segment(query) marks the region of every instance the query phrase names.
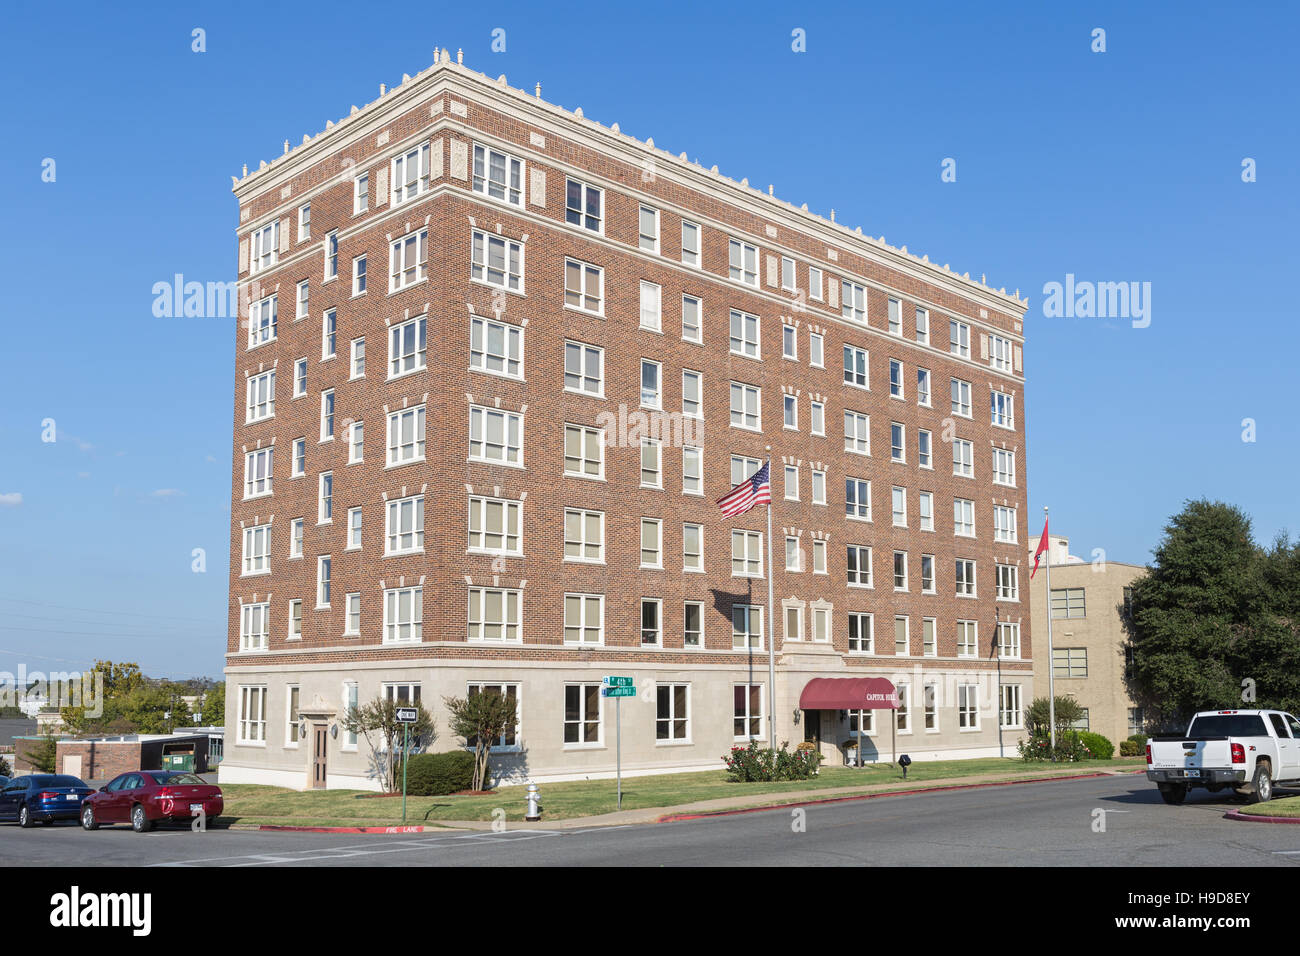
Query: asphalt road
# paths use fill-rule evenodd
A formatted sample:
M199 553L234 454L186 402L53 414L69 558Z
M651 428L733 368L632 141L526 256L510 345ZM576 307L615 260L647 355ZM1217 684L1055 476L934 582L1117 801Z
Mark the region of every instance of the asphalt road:
M1181 808L1164 805L1154 786L1138 775L882 798L806 807L800 813L787 809L655 825L567 830L453 831L407 835L319 834L214 829L202 834L179 828L140 835L120 826L88 833L71 823L25 830L0 824L0 865L150 866L538 866L847 865L926 866L1293 866L1300 863L1300 827L1234 822L1221 817L1237 805L1230 797L1196 791Z

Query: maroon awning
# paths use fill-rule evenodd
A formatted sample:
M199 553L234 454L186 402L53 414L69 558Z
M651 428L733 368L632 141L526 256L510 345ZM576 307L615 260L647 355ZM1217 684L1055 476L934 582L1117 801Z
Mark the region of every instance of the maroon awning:
M808 682L801 694L799 707L804 710L859 710L898 709L899 703L896 687L886 678L815 678Z

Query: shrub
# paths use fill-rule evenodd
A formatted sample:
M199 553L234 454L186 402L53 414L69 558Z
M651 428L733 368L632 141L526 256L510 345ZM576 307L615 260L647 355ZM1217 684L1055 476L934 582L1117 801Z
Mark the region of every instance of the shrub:
M12 772L9 764L3 756L0 756L0 776L11 776Z
M1109 760L1114 756L1114 745L1109 739L1098 733L1083 731L1079 736L1089 752L1088 757L1092 759Z
M435 796L449 794L472 788L474 776L475 762L473 753L461 750L447 752L411 755L406 768L408 794L419 796ZM401 773L400 768L395 778L400 789Z
M1133 742L1138 745L1139 750L1143 750L1150 737L1143 733L1139 733L1130 736L1128 740Z
M757 741L751 740L746 748L734 747L723 759L730 780L740 782L761 782L806 779L816 774L823 755L814 749L797 749L793 753L788 750L788 741L782 743L780 749L759 748Z
M1073 762L1087 759L1091 754L1078 731L1067 730L1057 734L1056 749L1053 751L1050 745L1050 735L1044 731L1031 734L1029 738L1018 743L1018 750L1023 761L1045 761L1054 759L1059 762Z
M1129 756L1127 757L1140 756L1143 754L1143 747L1130 738L1120 742L1119 752L1121 756Z

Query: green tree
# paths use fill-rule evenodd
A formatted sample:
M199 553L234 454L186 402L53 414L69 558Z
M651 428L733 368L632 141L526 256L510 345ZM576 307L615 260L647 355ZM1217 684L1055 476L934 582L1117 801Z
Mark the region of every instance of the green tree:
M516 726L516 700L493 691L486 691L470 695L466 698L444 697L444 703L451 715L451 729L453 733L464 738L467 746L474 747L475 759L473 789L480 790L484 787L488 773L488 760L491 746L504 734Z
M387 697L378 697L368 703L347 710L341 720L343 729L364 738L370 751L371 767L386 792L395 792L398 788L397 768L400 759L423 750L431 744L436 737L435 725L430 715L420 703L399 702ZM417 711L417 722L408 725L397 721L397 708L414 707ZM403 754L403 744L407 727L410 739Z
M1055 709L1056 729L1058 738L1073 724L1083 717L1084 710L1072 695L1056 695L1055 700ZM1044 696L1033 700L1025 712L1025 728L1032 735L1049 733L1050 711L1048 697Z
M222 726L225 719L225 699L226 685L224 681L214 684L203 696L198 708L201 714L201 724L208 726Z
M41 773L55 773L57 761L57 738L51 735L47 735L27 754L27 759L32 765L35 771Z

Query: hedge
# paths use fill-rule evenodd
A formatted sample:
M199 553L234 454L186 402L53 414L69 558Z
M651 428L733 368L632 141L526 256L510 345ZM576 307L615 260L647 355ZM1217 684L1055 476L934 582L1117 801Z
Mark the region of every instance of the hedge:
M1083 743L1087 748L1091 759L1110 760L1114 755L1114 745L1109 739L1100 734L1088 731L1081 731L1080 736Z
M407 794L419 796L433 796L444 795L470 789L473 783L474 753L462 750L448 752L411 755L406 768ZM399 768L397 779L401 779L401 769Z

